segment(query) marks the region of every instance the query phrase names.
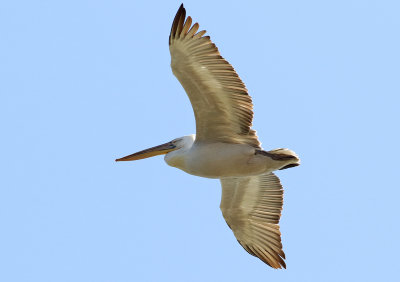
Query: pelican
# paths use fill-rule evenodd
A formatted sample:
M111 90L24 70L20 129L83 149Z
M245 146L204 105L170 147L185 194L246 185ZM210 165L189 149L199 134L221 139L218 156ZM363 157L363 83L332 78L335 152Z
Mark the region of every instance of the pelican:
M282 247L279 223L283 202L283 190L279 178L272 172L300 165L300 161L297 155L289 149L277 149L266 151L262 149L256 133L252 128L253 108L252 101L245 86L233 68L220 54L215 44L211 41L209 36L204 36L205 30L198 31L199 23L192 24L191 16L186 17L186 11L182 4L177 12L173 22L169 38L169 46L171 57L171 66L173 73L180 82L189 97L194 112L196 124L196 134L181 137L164 144L157 146L117 159L116 161L133 161L163 154L167 164L193 175L209 178L220 179L222 187L222 197L220 207L224 218L242 247L249 253L273 268L286 268L285 257Z

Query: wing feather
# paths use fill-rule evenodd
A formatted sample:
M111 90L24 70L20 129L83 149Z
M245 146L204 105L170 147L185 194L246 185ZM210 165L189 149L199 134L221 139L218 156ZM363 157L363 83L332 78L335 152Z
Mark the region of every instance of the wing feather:
M283 202L283 189L277 176L272 173L268 173L262 175L249 177L233 178L227 178L221 179L222 189L221 211L228 225L232 230L238 241L246 251L262 260L264 262L274 268L287 267L284 261L285 255L282 249L281 236L278 223L280 218Z
M245 86L233 68L220 54L216 45L212 43L209 36L204 36L205 30L198 31L199 27L198 23L192 24L192 17L186 17L186 9L181 5L173 22L169 39L172 71L184 88L192 104L196 121L196 142L202 141L247 144L259 149L260 145L255 131L251 129L253 116L253 107L251 98L248 94Z

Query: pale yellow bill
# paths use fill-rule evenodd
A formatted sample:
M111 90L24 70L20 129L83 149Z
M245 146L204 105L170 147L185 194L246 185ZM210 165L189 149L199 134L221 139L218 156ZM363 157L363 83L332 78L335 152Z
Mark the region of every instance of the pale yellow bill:
M175 145L171 142L169 142L164 144L150 148L146 149L130 155L114 160L117 161L132 161L147 158L158 155L166 154L169 152L177 149Z

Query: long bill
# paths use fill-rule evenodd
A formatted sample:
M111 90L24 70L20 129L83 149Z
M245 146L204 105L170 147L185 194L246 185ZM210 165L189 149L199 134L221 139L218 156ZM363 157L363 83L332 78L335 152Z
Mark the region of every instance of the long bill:
M164 144L146 149L130 155L114 160L117 161L131 161L143 159L151 157L158 155L161 155L166 154L177 149L175 145L171 142L169 142Z

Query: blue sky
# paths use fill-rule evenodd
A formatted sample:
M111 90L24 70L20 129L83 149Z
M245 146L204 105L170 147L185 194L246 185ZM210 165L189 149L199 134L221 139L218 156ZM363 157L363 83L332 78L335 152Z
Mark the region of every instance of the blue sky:
M220 189L219 181L195 177L167 166L161 157L126 163L115 163L113 159L195 132L194 118L189 101L169 67L168 35L173 18L181 2L172 1L4 1L0 6L0 120L2 134L0 172L0 281L97 281L398 281L399 251L399 154L400 24L398 1L204 1L184 1L187 12L206 29L224 57L233 65L247 86L255 104L254 126L265 149L288 147L297 152L302 160L302 166L277 173L285 188L285 199L281 225L287 270L273 270L241 249L219 211Z

